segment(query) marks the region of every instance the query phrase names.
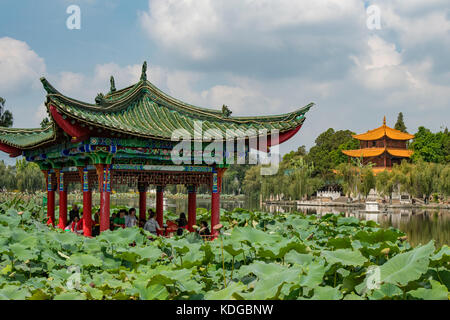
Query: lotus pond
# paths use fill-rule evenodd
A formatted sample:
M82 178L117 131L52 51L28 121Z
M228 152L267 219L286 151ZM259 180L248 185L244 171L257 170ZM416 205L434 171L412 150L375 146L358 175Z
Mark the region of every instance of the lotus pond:
M32 201L11 200L0 204L0 299L300 299L448 299L450 282L450 249L445 245L437 249L433 241L412 248L402 232L392 228L384 229L372 221L365 221L336 214L329 214L321 217L297 213L275 214L238 209L221 212L222 229L220 238L214 241L204 241L193 233L171 238L159 238L154 241L147 239L148 233L138 228L131 228L105 232L95 238L88 238L50 228L43 222L43 209ZM198 219L209 219L209 212L198 209Z

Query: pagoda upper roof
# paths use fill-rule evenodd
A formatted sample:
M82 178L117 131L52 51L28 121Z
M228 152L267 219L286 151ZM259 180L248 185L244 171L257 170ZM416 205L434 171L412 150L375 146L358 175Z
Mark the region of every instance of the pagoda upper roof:
M117 136L131 136L150 139L165 140L171 140L173 132L178 129L185 129L190 135L194 136L194 121L202 121L203 132L209 129L216 129L225 137L226 132L233 132L235 138L245 137L249 129L259 130L266 129L270 131L279 130L280 134L295 132L299 129L305 120L305 114L315 104L311 103L295 111L289 113L271 116L239 117L230 116L231 112L225 105L221 110L207 109L188 104L172 97L163 92L147 80L144 68L140 81L133 85L120 90L115 90L112 78L111 81L111 91L105 95L99 94L95 99L95 104L80 101L64 95L54 88L45 78L40 78L47 93L46 105L51 121L50 125L44 129L22 129L0 128L0 143L23 150L36 148L54 141L67 130L61 125L61 121L66 121L68 125L73 124L84 130L91 130L94 136L101 132ZM74 138L73 134L68 134Z
M394 140L409 140L414 138L414 135L410 134L391 128L386 125L386 120L384 116L383 125L375 129L366 132L362 134L353 135L353 138L366 141L371 140L377 140L382 138L386 136Z

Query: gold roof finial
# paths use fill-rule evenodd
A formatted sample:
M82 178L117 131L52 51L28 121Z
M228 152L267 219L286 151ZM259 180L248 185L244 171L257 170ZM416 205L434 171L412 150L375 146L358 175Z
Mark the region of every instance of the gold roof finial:
M384 116L383 121L383 126L386 126L386 116Z

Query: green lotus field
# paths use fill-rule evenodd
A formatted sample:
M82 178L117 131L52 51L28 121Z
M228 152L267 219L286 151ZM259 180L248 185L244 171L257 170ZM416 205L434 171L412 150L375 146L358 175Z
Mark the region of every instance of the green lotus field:
M42 219L42 207L16 199L0 204L0 299L217 299L415 299L437 299L448 300L450 281L450 251L448 245L437 249L432 242L412 248L403 233L395 229L383 229L373 222L331 214L321 217L298 214L272 214L239 209L231 212L222 212L221 221L224 227L218 240L205 242L194 233L168 239L162 238L152 241L147 239L148 234L137 227L106 232L95 238L87 238L48 227ZM208 218L207 210L199 210L199 220Z

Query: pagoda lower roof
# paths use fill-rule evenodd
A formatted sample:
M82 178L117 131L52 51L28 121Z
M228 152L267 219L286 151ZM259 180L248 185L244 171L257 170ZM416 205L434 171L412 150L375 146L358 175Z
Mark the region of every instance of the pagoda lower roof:
M405 157L405 158L409 157L413 154L412 150L405 149L383 148L363 148L365 149L347 150L343 150L342 152L346 155L347 155L351 157L359 157L357 158L364 157L362 158L369 157L375 157L381 155L386 152L393 156L398 157Z

